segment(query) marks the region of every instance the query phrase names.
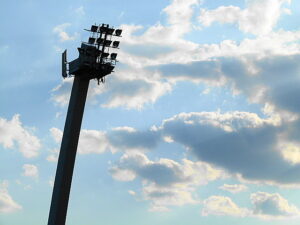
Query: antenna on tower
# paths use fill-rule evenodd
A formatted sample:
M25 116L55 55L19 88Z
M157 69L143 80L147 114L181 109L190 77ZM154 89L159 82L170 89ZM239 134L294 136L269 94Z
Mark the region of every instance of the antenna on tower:
M65 50L62 54L62 77L65 78L68 76L67 73L67 50Z

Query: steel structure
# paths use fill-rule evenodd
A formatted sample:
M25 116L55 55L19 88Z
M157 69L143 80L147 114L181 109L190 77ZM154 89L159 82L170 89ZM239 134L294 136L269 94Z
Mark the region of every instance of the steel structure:
M122 33L122 29L115 29L106 24L101 25L92 25L90 30L86 30L91 34L87 42L83 42L80 48L78 48L79 54L78 58L68 63L67 60L67 51L65 50L62 54L62 75L64 78L74 76L74 78L69 105L65 125L57 167L53 191L48 221L48 225L65 225L72 178L78 143L83 114L88 90L89 82L92 79L98 79L98 84L105 81L105 76L109 75L113 70L117 61L116 59L117 55L116 53L109 53L109 48L118 48L120 41L112 41L112 37L120 37Z

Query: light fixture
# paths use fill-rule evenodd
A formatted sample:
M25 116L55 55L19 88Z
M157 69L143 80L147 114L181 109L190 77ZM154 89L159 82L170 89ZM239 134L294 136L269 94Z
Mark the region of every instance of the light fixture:
M103 52L101 55L102 58L107 58L109 55L109 53Z
M98 26L92 25L91 28L92 33L93 32L97 32L98 28Z
M97 38L97 44L102 45L103 44L105 39L103 38Z
M106 47L110 47L110 46L112 42L111 40L106 40L105 39L104 44Z
M88 41L89 44L94 44L96 39L92 37L90 37Z
M110 35L112 35L115 29L111 28L108 28L107 30L107 34Z
M121 36L122 32L122 30L120 29L116 29L115 32L115 36Z
M120 42L118 41L114 41L112 45L114 48L118 48Z
M105 27L103 23L102 26L100 28L100 32L102 33L106 33L108 29L108 27Z
M111 53L111 60L116 60L117 54L118 53Z

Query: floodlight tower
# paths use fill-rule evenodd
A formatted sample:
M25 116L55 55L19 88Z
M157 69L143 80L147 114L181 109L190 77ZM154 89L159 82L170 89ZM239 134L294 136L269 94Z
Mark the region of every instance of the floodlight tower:
M91 34L87 42L83 42L80 48L78 48L79 54L78 58L68 63L67 60L67 51L65 50L62 54L62 75L64 78L74 76L73 84L63 135L56 173L48 222L48 225L65 225L67 211L73 172L81 125L89 83L90 79L97 79L99 84L100 82L104 83L105 77L113 71L117 61L116 59L117 55L116 53L109 53L109 48L118 48L120 41L112 41L112 37L120 37L122 33L122 29L115 29L106 24L100 25L92 25L90 30L86 30Z

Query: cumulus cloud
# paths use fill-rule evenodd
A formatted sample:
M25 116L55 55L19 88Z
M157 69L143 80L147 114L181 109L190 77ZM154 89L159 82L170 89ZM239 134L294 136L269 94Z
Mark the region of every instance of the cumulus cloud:
M294 185L300 183L299 177L300 169L298 161L291 158L298 154L298 144L293 139L297 140L300 127L298 120L287 123L283 123L276 115L263 118L254 113L236 111L223 114L219 112L201 112L181 113L163 121L162 125L158 128L145 132L137 131L132 128L120 128L113 130L107 134L110 145L118 149L137 150L149 150L155 148L159 141L166 140L171 143L179 143L186 147L189 153L197 157L199 160L224 169L231 174L248 181L286 185ZM135 174L139 171L131 170L129 165L121 168L124 174L127 174L130 178L124 180L132 180L137 176L149 180L154 179L153 177L145 178L146 174ZM130 162L131 167L134 158L141 157L139 161L143 165L155 165L143 156L135 156L127 155L122 158L121 162ZM232 189L233 193L244 186L236 186L236 187L225 185L223 189ZM179 178L168 170L171 174L167 176L171 184L172 179ZM158 180L151 180L157 185L161 185ZM119 171L119 166L114 171ZM162 182L168 182L164 178ZM122 173L118 172L119 178ZM136 166L141 164L133 164Z
M71 90L72 86L73 78L67 78L69 79L64 79L61 84L58 85L54 88L53 88L51 92L52 92L51 100L55 103L60 106L64 106L68 104L70 98Z
M196 0L183 1L179 0L174 0L162 11L167 17L167 24L163 25L159 22L147 28L139 25L133 25L123 24L124 33L122 39L122 47L119 53L119 57L123 67L117 69L115 74L107 78L107 85L99 87L91 84L88 100L98 104L97 96L105 96L106 102L101 101L103 107L124 107L128 109L142 109L145 105L154 103L162 96L170 92L175 83L182 81L202 82L209 86L224 85L234 87L234 91L245 94L251 100L259 98L261 100L251 102L263 104L270 102L278 106L295 110L295 101L289 103L285 100L298 93L296 88L287 92L287 86L293 84L291 79L280 87L278 82L276 88L268 85L277 80L272 75L272 71L279 67L277 59L299 54L300 50L299 43L300 31L273 30L283 11L283 7L287 0L267 0L261 1L253 0L248 2L247 8L243 9L236 6L224 6L214 10L203 10L200 19L203 24L207 25L220 20L222 15L223 22L238 23L242 31L264 34L251 39L247 38L238 41L232 40L224 40L219 43L207 44L201 44L185 40L183 35L193 30L192 17L196 7L200 2ZM68 101L70 92L72 79L66 79L63 83L57 86L53 92L52 100L59 105L66 105ZM291 77L288 69L281 78ZM282 68L277 71L284 71L285 65L281 64ZM293 57L284 60L294 62ZM245 88L244 84L249 82L250 86Z
M300 215L300 211L296 206L291 204L284 198L279 194L277 193L272 194L264 192L259 192L251 194L251 201L254 206L253 213L254 216L257 216L266 219L279 219L295 217L299 217Z
M173 0L171 4L166 7L163 11L167 14L168 22L171 26L175 26L177 30L183 34L189 31L190 31L191 25L191 18L193 15L194 11L192 7L199 4L201 0Z
M3 181L1 182L0 183L0 213L12 213L17 211L21 209L23 207L16 202L15 201L11 196L8 191L8 182L4 181Z
M202 212L201 212L203 216L213 215L222 216L227 215L225 216L243 217L247 216L250 212L245 208L241 208L234 203L231 198L223 196L212 196L207 199L203 201L203 207Z
M292 55L290 56L277 56L265 58L258 60L249 58L253 67L255 67L257 71L254 76L247 69L248 63L244 64L241 60L231 59L224 60L222 63L221 69L223 73L232 84L235 90L246 95L252 102L273 105L276 109L276 111L287 111L293 113L299 113L300 111L299 104L297 104L296 100L299 95L299 88L297 88L300 83L300 79L298 75L300 71L300 68L298 63L299 59L299 55Z
M105 132L94 130L87 130L83 129L80 133L79 141L78 146L78 153L81 154L87 154L96 153L100 154L106 151L109 147L109 143L106 136ZM50 129L50 131L51 135L56 143L60 144L62 139L63 133L60 129L54 127ZM47 158L48 161L57 161L57 159L59 151L58 149L53 149L52 152Z
M161 82L155 73L143 70L123 70L115 72L118 74L110 75L106 80L106 84L98 86L95 82L91 82L87 98L91 103L96 104L98 103L97 96L103 95L107 96L107 100L100 106L110 108L120 107L124 107L128 109L142 109L145 104L153 103L161 96L171 91L171 85L167 82ZM52 90L52 95L51 99L59 106L65 106L69 101L73 79L65 79L64 81Z
M244 184L225 184L221 186L220 185L219 189L227 191L236 194L234 193L238 193L244 191L248 190L247 189L247 185L246 187Z
M5 147L3 148L11 149L15 148L19 150L23 155L24 157L28 158L32 158L37 156L40 148L41 146L40 141L37 137L32 134L32 129L24 127L21 121L20 120L20 116L21 115L15 114L11 120L8 120L4 118L0 118L0 143Z
M231 198L224 196L212 196L207 199L203 201L202 215L206 216L210 215L225 216L223 215L238 217L256 217L262 219L274 220L279 219L288 219L298 217L300 216L300 211L296 206L291 204L284 198L280 194L276 193L273 194L264 192L255 192L257 193L252 193L250 197L252 205L252 208L240 208L237 204L233 202Z
M80 133L79 141L78 146L78 154L100 154L106 151L116 152L117 151L125 151L123 152L132 151L146 151L151 150L157 146L160 140L160 136L159 132L152 129L147 130L143 131L138 131L131 127L116 127L106 132L104 131L82 129ZM52 137L57 144L61 143L63 133L60 129L56 128L51 128L50 131ZM57 149L53 149L50 154L47 158L48 161L57 161L59 150Z
M199 18L199 22L205 26L210 26L213 22L228 23L236 23L241 31L251 33L257 35L263 35L271 32L276 25L282 13L287 12L281 7L286 3L291 1L289 0L252 0L247 2L248 3L246 8L242 9L236 6L220 6L219 8L211 10L201 9Z
M118 73L118 78L114 76L107 80L108 88L103 93L108 95L108 99L106 103L102 104L102 106L111 108L118 107L122 106L128 109L142 109L145 104L150 103L154 103L158 98L172 90L171 89L171 85L167 82L162 82L157 79L155 74L144 71L141 70L139 74L137 71L123 71Z
M300 71L299 62L300 57L298 53L293 55L281 55L265 57L258 57L254 55L250 55L241 57L222 57L207 61L201 61L185 64L170 64L148 67L151 69L160 72L161 76L174 81L188 80L192 82L201 82L211 86L229 86L234 94L242 94L246 96L251 103L260 104L263 106L272 106L274 112L277 112L282 118L286 113L299 114L300 108L296 97L300 95L299 91L300 79L298 75Z
M198 202L197 198L192 194L196 186L204 185L213 180L220 178L225 175L221 171L213 168L208 164L201 162L195 162L185 159L180 163L170 159L162 158L156 161L149 160L147 156L142 153L134 152L130 152L125 154L121 157L120 161L110 168L110 172L114 179L121 181L131 181L135 179L141 179L143 184L143 190L142 188L141 198L145 200L149 200L151 203L150 211L167 211L169 206L177 206L187 204L193 204Z
M64 23L59 25L58 25L53 28L53 32L57 34L60 39L61 42L66 41L68 41L76 39L78 35L79 34L75 33L72 35L70 35L70 34L66 32L67 27L69 27L72 25L69 23Z
M80 134L78 148L78 153L81 154L86 154L95 153L100 154L106 151L109 147L109 143L104 132L99 131L95 130L87 130L83 129Z
M113 149L124 150L142 150L140 151L150 150L156 147L157 146L160 139L160 133L154 130L139 131L133 128L129 127L117 127L115 128L114 128L109 132L107 134L108 139Z
M183 161L183 167L177 163L163 159L157 164L149 160L145 155L136 153L148 151L156 148L161 141L166 141L170 143L178 143L185 147L188 153L197 157L199 161L208 163L224 170L242 180L272 184L289 185L300 185L299 175L300 171L300 165L295 156L300 155L298 147L300 121L283 122L277 115L263 118L254 113L236 111L227 113L213 112L201 112L181 113L163 121L161 126L155 129L141 131L128 127L115 128L109 131L83 130L79 141L79 153L83 154L96 153L101 153L108 150L112 152L119 151L127 152L114 170L116 179L131 180L140 177L161 186L165 182L169 185L177 182L179 177L183 178L182 182L187 182L184 178L187 178L180 168L186 168L189 161ZM166 179L160 174L160 179L152 176L152 170L161 170L166 173ZM196 171L196 163L191 167ZM174 171L179 171L180 177ZM235 188L227 186L226 188Z
M62 140L63 132L59 129L54 127L53 126L50 130L51 135L55 142L57 143L61 143L61 138Z
M299 164L293 164L284 159L281 152L278 148L278 144L281 140L278 137L285 128L276 118L271 118L263 119L252 113L244 112L235 112L223 114L217 113L201 112L203 113L183 113L164 121L162 130L164 134L171 137L174 141L182 144L201 160L223 168L231 173L236 174L247 180L266 182L274 182L284 184L288 184L299 183L298 175L299 173Z
M31 177L33 178L37 178L39 174L38 169L39 168L35 165L29 164L24 164L22 168L23 168L23 176Z
M59 153L59 149L53 149L49 151L51 152L50 155L47 156L46 160L50 162L57 162L58 160Z

